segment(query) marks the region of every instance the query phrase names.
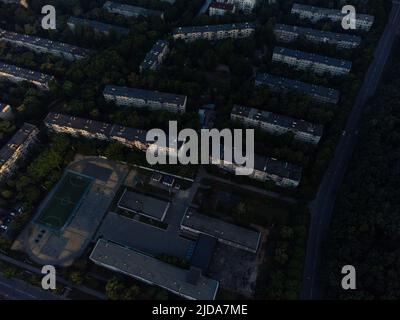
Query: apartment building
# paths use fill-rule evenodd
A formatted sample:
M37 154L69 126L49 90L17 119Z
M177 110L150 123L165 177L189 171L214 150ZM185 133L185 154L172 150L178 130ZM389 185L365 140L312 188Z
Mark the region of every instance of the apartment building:
M45 119L44 123L48 129L60 134L67 134L76 137L84 137L90 139L95 139L118 142L129 148L134 148L142 151L146 151L151 146L153 142L146 139L147 131L123 126L119 125L106 123L93 120L56 113L50 112ZM176 148L167 146L158 146L158 151L168 154L176 151ZM179 151L183 144L182 142L174 141Z
M263 182L270 181L279 186L285 188L296 188L300 184L302 173L302 169L300 166L268 157L255 154L254 157L254 163L253 172L246 177ZM225 159L224 150L221 146L220 155L215 159L212 154L210 157L210 162L214 164L221 169L231 173L235 173L237 169L244 167L231 159Z
M46 74L26 69L13 65L5 64L7 63L0 62L0 79L4 79L16 83L25 81L29 82L33 84L42 90L49 90L49 83L55 79L54 77Z
M22 47L26 48L38 53L49 53L57 56L71 61L86 58L90 51L79 47L64 43L54 41L34 36L12 32L0 29L0 40L11 44L15 46Z
M246 22L246 23L229 24L211 25L202 26L182 27L177 28L173 30L173 38L176 40L181 39L187 41L194 41L199 39L212 40L220 40L230 38L243 38L250 37L255 31L255 24Z
M97 21L74 17L70 17L67 22L67 24L70 29L70 30L75 31L78 26L92 28L95 32L103 34L108 36L112 31L120 35L128 35L129 33L129 29L109 24L104 23Z
M148 108L151 110L166 110L170 112L180 113L184 113L185 111L187 100L187 96L148 90L143 89L114 86L109 85L105 87L103 92L104 98L108 101L114 102L120 106L131 106L139 108Z
M282 24L276 24L274 30L275 35L278 41L285 42L291 42L296 40L299 38L304 38L312 42L322 44L329 44L334 45L341 49L352 49L358 47L361 43L362 40L361 37L354 35L318 30L310 28L305 28L301 27Z
M275 47L273 53L272 61L278 62L287 64L297 69L304 70L311 70L317 74L321 74L328 73L335 76L347 75L350 71L352 66L352 62L345 60L332 58L325 56L281 47Z
M308 19L315 23L323 19L328 19L334 22L341 22L346 14L342 14L341 10L313 6L300 4L295 3L292 8L291 13L299 15L303 19ZM374 16L365 14L360 14L356 13L356 29L365 31L369 31L372 26L374 22Z
M225 2L218 2L216 1L211 3L208 9L209 11L209 15L211 16L220 15L218 16L224 15L228 13L233 13L235 12L235 8L234 4Z
M216 0L216 2L221 3L233 4L235 8L235 10L240 11L246 14L248 14L252 12L255 7L257 3L257 0Z
M247 126L257 128L270 133L279 135L289 132L293 132L295 139L307 143L318 144L323 134L323 126L290 117L280 115L269 112L243 106L235 105L232 110L231 115L231 120L240 122Z
M129 18L132 17L138 17L142 16L144 17L157 16L163 18L163 12L155 10L148 9L141 7L131 5L123 4L111 1L107 1L103 6L103 9L111 13L122 15Z
M168 41L162 40L158 40L154 45L151 50L151 51L147 53L145 58L143 62L141 64L139 68L140 72L143 72L147 70L155 70L161 65L167 54L169 50L169 46Z
M39 131L35 126L27 123L24 123L23 125L12 137L0 150L0 180L2 181L7 178L11 176L15 171L17 167L18 162L25 156L30 148L36 140L37 135Z
M259 248L261 240L261 232L246 228L196 212L193 208L187 208L185 214L182 218L180 227L183 232L188 234L197 236L200 234L204 234L217 239L219 242L244 250L254 253L256 253Z
M337 104L340 98L340 92L336 90L317 85L307 83L296 80L294 80L265 73L257 73L255 80L255 86L265 86L269 87L272 91L283 92L293 91L310 96L313 100L319 103L324 103Z

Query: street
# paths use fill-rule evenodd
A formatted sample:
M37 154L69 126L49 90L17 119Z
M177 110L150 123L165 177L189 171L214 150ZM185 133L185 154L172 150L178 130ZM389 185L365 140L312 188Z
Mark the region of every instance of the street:
M21 280L10 278L12 279L7 278L2 274L0 272L0 299L3 298L10 300L57 300L62 298L50 292L45 291L26 282Z
M393 0L393 7L386 27L375 52L375 56L373 61L369 68L347 123L344 133L339 142L336 148L334 157L331 161L321 183L315 199L310 205L311 214L311 218L304 273L303 278L303 285L300 299L318 299L322 298L321 272L324 268L324 263L326 259L323 248L329 234L329 228L331 217L335 202L336 194L341 185L345 175L347 166L351 158L354 147L357 141L360 119L363 111L369 98L374 95L377 88L387 60L390 54L396 34L399 30L400 20L400 2Z

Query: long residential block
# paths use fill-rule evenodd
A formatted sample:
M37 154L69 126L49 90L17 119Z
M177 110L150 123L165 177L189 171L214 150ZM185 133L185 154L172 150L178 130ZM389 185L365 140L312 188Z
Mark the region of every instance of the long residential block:
M220 40L230 38L244 38L252 36L255 31L255 24L247 22L245 23L230 24L210 25L202 26L180 27L173 30L173 38L176 40L181 39L187 41L194 41L199 39L212 40Z
M111 1L106 1L104 5L103 4L103 9L111 13L122 15L126 17L136 17L134 18L141 16L145 17L156 16L163 17L163 12L155 10L148 9L141 7L131 5L123 4Z
M300 183L302 175L302 168L297 165L282 161L269 157L256 154L254 156L254 163L253 172L246 177L263 182L270 181L283 188L296 188ZM220 155L216 157L213 155L210 156L211 163L224 170L231 173L236 173L236 170L244 167L244 165L237 163L229 157L225 157L224 150L221 146Z
M125 247L100 239L97 243L89 258L96 264L116 272L122 273L151 285L156 285L184 298L194 300L215 300L219 285L218 281L208 278L202 275L200 270L188 270L179 268L129 248Z
M341 22L346 14L343 14L340 10L301 4L294 3L291 12L293 14L297 14L303 19L308 19L315 23L323 19L328 19L335 22ZM365 14L356 13L356 29L360 29L364 31L368 31L372 26L374 22L374 16Z
M323 126L311 123L303 120L299 120L294 118L280 115L269 112L243 106L235 105L232 110L231 115L231 120L240 122L247 126L259 128L272 134L284 134L288 132L293 132L295 139L308 143L317 144L321 139L323 132Z
M244 12L245 13L251 13L252 11L255 7L258 1L259 0L228 0L229 3L233 3L237 9Z
M133 148L145 151L154 143L146 140L147 131L123 126L96 121L57 113L50 112L45 119L44 122L47 128L57 133L66 134L76 137L80 136L91 139L95 139L119 142L129 148ZM165 153L177 152L176 147L162 146L158 146L160 152L167 152ZM176 144L178 149L182 148L183 143L177 141Z
M321 74L328 73L335 76L345 75L349 73L352 66L352 62L345 60L332 58L325 56L281 47L275 47L273 54L272 61L277 62L284 63L301 70L311 70L317 74Z
M8 80L16 83L26 81L31 83L35 85L39 88L43 90L49 90L49 83L55 79L54 77L46 74L27 69L22 68L14 65L10 65L2 62L0 62L0 78Z
M220 16L224 15L228 13L234 13L235 11L235 7L233 3L230 3L220 2L215 1L210 3L208 10L209 10L209 15L212 16Z
M294 80L265 73L257 73L255 80L255 86L268 86L271 90L275 91L282 92L292 91L308 95L315 101L320 103L324 103L337 104L339 100L340 96L339 91L321 86L307 83L296 80Z
M177 113L184 113L185 111L187 100L187 96L148 90L107 85L105 88L103 93L105 100L114 102L120 106L133 106L139 108L147 107L152 110L165 110Z
M34 36L12 32L0 29L0 41L3 41L19 47L27 48L38 53L48 53L64 58L68 60L77 60L82 59L87 57L90 51L79 47L64 43L54 41Z
M167 54L169 50L169 46L168 41L162 40L158 40L154 45L151 50L151 51L147 53L145 58L143 62L141 64L139 68L140 72L143 72L147 70L155 70L161 65Z
M68 27L73 31L75 31L78 26L87 27L92 28L95 32L100 33L107 35L108 35L113 31L116 33L120 35L128 35L129 33L129 29L109 24L104 23L97 21L74 17L70 17L67 22Z
M340 33L337 33L296 26L281 24L276 24L274 30L275 35L278 41L285 42L291 42L296 40L301 37L303 37L308 40L315 43L323 43L335 45L339 48L344 49L352 49L358 47L361 43L362 39L359 36Z
M23 125L12 137L0 150L0 180L4 180L6 178L11 176L15 171L17 167L17 163L24 157L30 148L36 140L37 135L39 131L36 126L26 123L23 124Z

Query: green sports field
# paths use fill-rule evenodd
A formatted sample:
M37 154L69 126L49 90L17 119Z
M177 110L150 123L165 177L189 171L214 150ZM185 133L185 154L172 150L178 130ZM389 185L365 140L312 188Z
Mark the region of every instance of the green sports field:
M72 172L67 172L57 186L50 198L48 199L36 220L36 222L44 226L54 229L61 229L72 215L76 209L92 182L92 179Z

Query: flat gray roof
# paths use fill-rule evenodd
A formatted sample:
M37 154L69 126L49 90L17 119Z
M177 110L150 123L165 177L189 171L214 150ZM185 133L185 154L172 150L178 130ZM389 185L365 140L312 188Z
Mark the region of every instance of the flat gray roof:
M254 158L254 169L258 171L264 172L270 175L275 175L284 178L289 179L293 181L300 182L302 174L302 167L298 166L298 165L278 160L274 158L260 155L255 153ZM220 159L223 160L224 158L224 148L222 144L220 147ZM231 161L235 159L229 160Z
M294 3L292 9L292 13L294 13L294 11L305 11L310 12L316 15L323 15L327 17L330 16L337 16L339 20L340 19L344 16L346 15L341 12L341 10L315 6L308 5L302 4ZM374 20L374 16L366 14L363 14L357 13L357 19L367 21L372 23Z
M254 167L256 170L263 171L269 174L274 175L285 178L295 181L300 182L302 174L302 169L300 166L286 162L278 160L274 158L263 156L255 155L255 163Z
M158 61L159 56L168 45L168 41L164 40L157 40L157 41L153 46L151 50L147 53L144 60L141 64L141 68L146 69L150 68L154 63Z
M110 1L106 1L103 6L104 9L112 13L115 13L123 15L127 17L150 16L161 16L163 13L160 11L145 8L126 4L122 4L117 2Z
M187 96L156 91L142 89L136 88L131 88L111 85L107 85L102 93L105 95L118 96L127 97L144 100L145 101L155 101L161 103L166 103L183 106L187 98Z
M265 73L257 73L255 81L262 84L283 89L284 90L291 90L302 93L307 94L313 97L323 97L329 102L334 104L338 103L340 94L339 91L329 88L317 85L307 83L296 80L291 79L273 75Z
M118 203L119 208L134 212L140 214L162 221L170 205L169 202L152 197L136 192L125 189Z
M226 222L194 211L193 209L189 208L182 219L181 226L193 229L214 237L218 239L222 239L252 249L253 251L257 251L260 242L261 234L260 232L249 229Z
M244 106L239 105L235 105L232 110L231 114L267 123L285 128L288 130L295 130L301 132L307 133L314 136L321 137L323 133L323 126L318 124L314 124L300 119L296 119L291 117L280 115L270 112Z
M108 139L121 138L125 139L130 142L138 141L144 144L151 144L152 142L146 140L147 131L145 130L127 127L119 125L106 123L89 119L72 116L59 113L49 112L44 121L45 124L50 125L55 125L63 127L68 127L77 130L83 130L90 133L94 135L99 134L105 135ZM177 144L178 150L183 145L183 141L178 141Z
M14 154L17 148L24 144L26 140L31 134L35 132L37 133L38 131L37 127L31 124L25 123L22 126L11 138L0 150L0 165L1 165L10 159Z
M280 47L274 47L274 54L280 54L285 56L289 56L295 58L299 60L303 60L310 61L336 67L345 69L350 70L352 66L352 62L347 60L332 58L318 54L310 53L298 50L293 50L288 48Z
M138 279L147 282L157 285L175 293L191 299L202 300L214 300L219 286L218 281L199 275L196 283L192 282L188 283L189 270L179 268L143 254L137 252L131 249L99 239L90 256L92 261L105 267Z
M88 26L92 28L101 32L106 33L110 32L112 30L119 34L125 35L129 34L129 29L127 28L122 27L104 23L98 21L85 19L71 16L68 20L68 23L73 25L77 25Z
M296 35L310 36L317 37L323 39L328 39L328 41L333 41L335 42L344 41L357 44L358 46L362 40L359 36L341 33L337 33L333 32L314 29L290 25L282 24L276 24L274 30L277 31L283 31L298 34Z
M25 79L27 81L32 81L39 82L45 84L49 84L47 83L54 79L54 77L43 73L23 68L13 65L8 64L1 62L0 63L0 73L4 73L17 77Z
M173 34L189 33L210 32L224 31L226 32L234 30L253 29L255 29L255 23L246 22L244 23L224 24L212 25L198 26L180 27L176 28L173 30Z
M0 29L0 40L3 40L11 42L20 44L20 45L28 47L30 45L32 45L50 50L54 50L66 53L67 54L77 55L82 57L86 57L90 51L76 46L65 43L54 41L47 39L29 35L25 34L21 34Z
M175 232L170 232L136 220L111 212L109 212L106 216L97 234L97 238L103 238L108 240L131 248L144 253L155 256L164 254L177 257L188 260L190 259L189 252L191 247L194 246L194 242L185 238L181 237Z

